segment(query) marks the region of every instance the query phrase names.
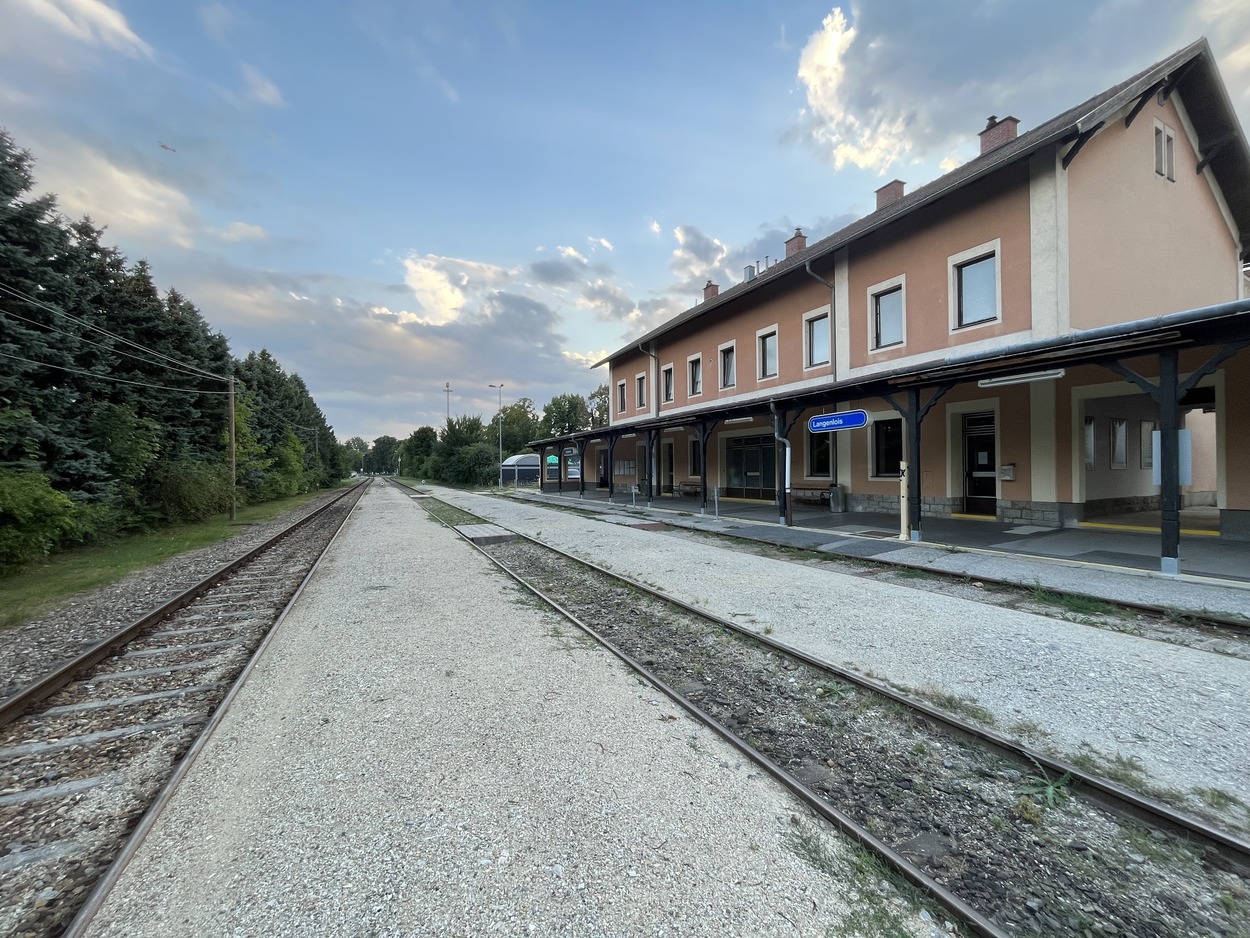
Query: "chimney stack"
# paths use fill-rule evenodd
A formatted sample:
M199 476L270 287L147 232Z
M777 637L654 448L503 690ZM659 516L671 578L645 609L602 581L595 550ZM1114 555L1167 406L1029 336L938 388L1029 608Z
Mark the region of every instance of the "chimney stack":
M877 209L879 210L903 197L905 188L905 182L896 179L876 190L877 204Z
M719 286L708 279L704 287L703 294L704 301L709 300L717 296L719 292Z
M981 147L980 151L983 155L1016 138L1019 120L1011 116L1005 117L1000 121L992 114L988 119L986 127L979 135Z
M796 228L793 236L785 242L786 254L787 258L805 249L807 245L807 241L806 236L802 233L801 228Z

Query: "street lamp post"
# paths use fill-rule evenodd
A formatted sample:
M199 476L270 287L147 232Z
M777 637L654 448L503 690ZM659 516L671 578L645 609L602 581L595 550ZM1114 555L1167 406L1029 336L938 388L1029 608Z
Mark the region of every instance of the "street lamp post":
M499 488L502 489L503 481L503 475L502 418L502 390L504 386L502 382L498 384L489 384L489 388L498 389L499 397L499 409L498 413L499 433Z

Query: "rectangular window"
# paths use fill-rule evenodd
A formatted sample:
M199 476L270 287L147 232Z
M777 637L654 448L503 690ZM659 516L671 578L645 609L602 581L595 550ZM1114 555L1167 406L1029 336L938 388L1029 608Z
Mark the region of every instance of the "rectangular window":
M636 378L636 405L639 410L646 408L646 379L645 375L638 375Z
M663 402L671 402L674 400L674 382L673 367L670 365L663 368L662 372Z
M874 463L873 464L873 475L877 477L899 477L901 473L901 466L903 455L903 420L898 419L875 421L872 425Z
M627 407L626 386L624 381L619 381L617 387L617 409L619 413L624 413Z
M701 477L703 475L702 462L702 448L699 439L690 439L690 446L689 475Z
M998 303L997 256L992 254L956 266L958 326L965 326L994 320L999 317Z
M833 442L834 434L830 432L822 433L813 433L809 430L807 434L807 457L806 474L808 478L832 479L833 455Z
M1169 126L1156 121L1154 131L1154 141L1155 171L1157 175L1171 181L1175 181L1175 133Z
M1152 469L1154 465L1154 433L1157 429L1157 423L1153 421L1141 421L1140 428L1140 469Z
M688 361L689 373L689 387L688 392L689 396L694 396L701 395L702 391L702 358L697 356L692 358Z
M1111 469L1127 469L1127 421L1123 418L1111 418Z
M903 290L900 286L873 296L873 347L879 349L903 343Z
M775 330L759 336L758 340L759 348L759 378L765 378L776 377L778 373L778 336Z
M810 367L830 363L830 318L827 313L807 320L805 325L806 329L806 366Z
M730 388L735 386L736 382L735 357L735 349L733 345L720 349L720 388Z
M1096 467L1096 426L1094 417L1084 417L1083 449L1085 469L1093 471Z

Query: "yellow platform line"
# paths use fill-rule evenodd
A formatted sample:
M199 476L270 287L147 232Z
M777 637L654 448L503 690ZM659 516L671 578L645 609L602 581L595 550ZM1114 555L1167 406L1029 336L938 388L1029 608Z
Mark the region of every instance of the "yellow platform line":
M1161 533L1161 527L1096 522L1083 521L1078 523L1078 527L1132 532ZM1191 529L1181 528L1180 533L1187 536L1220 537L1220 532L1207 529Z
M996 517L991 515L978 515L959 513L952 513L949 517L955 520L980 521L987 522L995 522L999 520Z

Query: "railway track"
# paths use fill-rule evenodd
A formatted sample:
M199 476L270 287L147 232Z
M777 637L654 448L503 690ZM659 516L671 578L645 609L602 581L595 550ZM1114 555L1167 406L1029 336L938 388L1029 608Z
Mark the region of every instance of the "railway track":
M90 907L117 856L129 849L149 807L167 791L188 755L364 491L364 482L189 589L0 703L0 936L61 935L84 907Z
M1087 936L1250 935L1250 843L1224 830L960 719L845 669L833 667L706 612L523 536L481 547L504 570L610 649L672 698L787 785L818 814L879 856L897 875L960 921L964 933L988 936ZM475 521L461 510L422 498L429 513L454 527Z

